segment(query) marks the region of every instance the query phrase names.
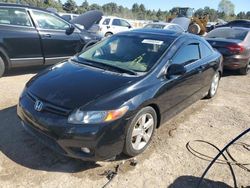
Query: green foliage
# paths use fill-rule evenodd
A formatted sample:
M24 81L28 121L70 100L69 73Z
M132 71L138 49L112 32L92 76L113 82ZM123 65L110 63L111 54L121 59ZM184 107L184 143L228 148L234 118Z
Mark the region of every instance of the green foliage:
M224 12L227 16L234 15L235 9L235 5L229 0L221 0L218 6L218 11L220 12Z

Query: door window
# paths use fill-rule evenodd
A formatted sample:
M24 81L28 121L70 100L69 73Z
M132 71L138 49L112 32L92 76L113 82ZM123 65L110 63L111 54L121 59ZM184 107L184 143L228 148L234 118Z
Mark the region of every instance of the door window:
M39 11L33 11L34 19L35 19L37 23L39 28L44 29L62 30L66 30L69 26L69 24L68 24L59 18L58 18L55 16L48 13L46 13Z
M180 49L176 54L172 61L173 64L183 64L187 65L188 64L196 61L200 59L199 45L197 44L190 44Z
M18 8L7 8L1 7L0 10L0 24L13 25L20 26L24 26L31 27L32 25L30 21L29 17L26 11L26 10Z
M114 19L112 23L112 25L118 26L122 26L121 25L120 19Z

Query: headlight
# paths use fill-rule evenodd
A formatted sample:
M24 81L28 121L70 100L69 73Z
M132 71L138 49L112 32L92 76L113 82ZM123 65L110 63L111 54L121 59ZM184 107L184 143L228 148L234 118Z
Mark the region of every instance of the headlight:
M128 107L126 106L124 106L120 108L115 110L105 111L82 111L79 109L78 109L71 114L68 119L68 122L74 124L93 124L97 123L108 122L116 120L120 118L128 111Z

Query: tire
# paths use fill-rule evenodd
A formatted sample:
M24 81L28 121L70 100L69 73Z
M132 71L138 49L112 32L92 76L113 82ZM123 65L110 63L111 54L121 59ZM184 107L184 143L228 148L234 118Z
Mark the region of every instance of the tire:
M157 115L155 111L152 107L146 107L142 109L134 116L126 132L125 143L123 151L123 153L131 157L133 157L141 153L147 148L151 141L157 124ZM148 125L148 127L142 127L146 125ZM144 123L141 122L144 121Z
M188 30L190 33L198 35L199 34L201 30L200 26L196 23L191 24L188 28Z
M247 75L249 71L249 68L250 64L247 64L246 67L239 69L239 73L242 75Z
M220 75L221 77L220 72L217 71L214 75L211 82L210 88L208 92L208 95L205 97L209 99L214 97L216 95L219 85L220 77Z
M5 64L2 58L0 56L0 79L2 77L5 71Z
M113 33L109 32L108 31L105 35L105 37L109 37L113 35Z

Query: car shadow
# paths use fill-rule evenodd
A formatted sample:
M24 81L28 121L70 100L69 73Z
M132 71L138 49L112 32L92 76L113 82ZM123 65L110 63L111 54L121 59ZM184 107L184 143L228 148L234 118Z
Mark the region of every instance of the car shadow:
M238 70L223 70L223 74L222 77L235 76L242 76L239 72Z
M7 77L20 75L31 74L36 74L40 72L50 66L36 66L34 67L26 67L14 68L10 70L7 71L3 76L3 77Z
M101 166L93 162L87 162L80 160L69 158L56 153L45 146L41 144L35 138L30 135L24 130L16 113L16 106L14 106L1 110L0 111L0 151L6 156L13 161L19 164L28 168L39 170L61 172L66 172L70 173L81 172L86 170L95 168Z
M203 179L203 180L200 186L198 186L199 180L200 182L200 177L190 176L180 176L169 186L167 187L170 188L204 188L230 188L232 187L222 182L210 180L208 179Z

